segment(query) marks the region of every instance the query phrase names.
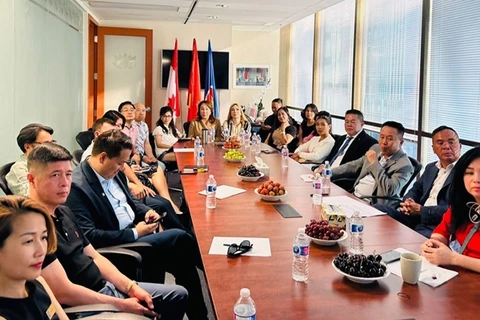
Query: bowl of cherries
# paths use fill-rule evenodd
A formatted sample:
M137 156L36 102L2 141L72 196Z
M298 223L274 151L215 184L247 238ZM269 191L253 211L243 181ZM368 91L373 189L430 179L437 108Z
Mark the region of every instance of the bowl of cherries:
M386 278L390 275L390 271L382 260L382 256L373 254L367 256L362 254L360 255L355 255L348 253L341 253L332 261L332 265L335 270L346 277L351 281L362 284L372 283L372 282Z
M316 244L324 246L331 246L335 244L348 238L348 235L344 228L329 225L327 220L322 220L318 221L313 219L305 227L305 232L308 237Z

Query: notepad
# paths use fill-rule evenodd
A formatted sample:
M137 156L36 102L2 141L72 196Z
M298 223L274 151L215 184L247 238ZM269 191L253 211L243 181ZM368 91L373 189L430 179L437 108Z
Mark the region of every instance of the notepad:
M287 204L277 204L273 205L278 212L285 218L293 218L302 217L291 205Z
M224 199L241 193L246 192L246 190L225 185L222 185L217 187L216 196L217 199ZM204 195L206 195L206 192L207 191L203 190L199 192L199 194Z

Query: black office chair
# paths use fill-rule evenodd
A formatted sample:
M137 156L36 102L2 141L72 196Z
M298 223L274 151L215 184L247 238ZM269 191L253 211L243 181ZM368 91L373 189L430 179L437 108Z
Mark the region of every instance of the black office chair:
M93 131L89 130L85 131L83 131L78 133L76 136L76 140L77 142L83 150L86 150L93 140L94 139L94 135Z
M401 190L399 196L364 196L359 198L362 199L371 199L373 204L377 203L378 199L395 201L399 204L402 200L408 189L411 184L420 172L422 168L422 164L416 160L416 159L409 156L410 157L408 157L411 163L414 168L414 171L412 175L408 181L405 185Z
M79 150L74 150L72 154L73 158L72 161L77 167L80 164L82 156L84 152L84 150L77 149Z
M192 122L188 121L183 124L183 129L186 137L187 135L188 137L188 133L190 125L190 123Z
M12 166L15 162L10 162L0 167L0 187L5 194L6 195L11 195L13 194L9 188L7 183L6 176L9 173Z

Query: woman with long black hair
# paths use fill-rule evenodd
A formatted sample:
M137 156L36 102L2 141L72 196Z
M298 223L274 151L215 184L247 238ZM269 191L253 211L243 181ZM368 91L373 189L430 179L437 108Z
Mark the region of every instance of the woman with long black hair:
M175 154L171 149L173 145L177 142L181 135L177 128L175 127L173 119L173 110L169 106L165 106L160 109L160 117L156 123L157 127L154 129L153 134L155 138L155 147L158 160L168 162L172 162L176 161Z

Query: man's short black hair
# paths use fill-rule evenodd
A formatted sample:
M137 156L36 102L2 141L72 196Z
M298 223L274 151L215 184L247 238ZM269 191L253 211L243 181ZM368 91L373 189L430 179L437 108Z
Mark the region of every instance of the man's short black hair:
M274 103L281 103L279 104L283 105L283 100L280 98L276 98L272 100L272 103L276 102Z
M453 128L443 125L441 126L440 126L433 130L432 135L432 139L433 141L433 137L439 132L445 130L449 130L453 132L454 132L457 137L458 138L459 138L458 134Z
M94 132L100 130L102 126L106 123L111 125L115 127L116 125L115 121L109 118L99 118L101 119L97 119L92 126L92 131Z
M68 150L62 146L53 142L46 142L41 144L30 152L28 156L27 162L27 166L30 171L31 167L39 165L43 167L48 165L49 163L63 161L72 161L72 156Z
M382 128L386 126L394 128L397 130L398 136L400 136L402 139L405 131L404 127L401 123L393 121L387 121L383 123L381 127Z
M364 117L362 112L360 110L354 109L350 109L345 112L345 116L347 116L349 114L356 115L359 119L359 120L363 122L364 121Z
M134 104L130 101L125 101L121 103L120 104L118 108L118 112L122 112L121 111L123 107L123 106L127 105L131 105L134 109L136 109Z
M41 124L35 123L31 123L21 129L17 137L17 143L20 148L24 154L26 152L25 145L26 144L30 144L35 142L39 133L42 131L46 131L47 132L51 135L53 135L54 131L52 128Z
M95 138L91 156L96 156L103 152L105 152L110 159L120 156L121 152L126 149L133 150L133 144L131 139L125 134L121 131L117 129L112 129L101 134L96 138Z

